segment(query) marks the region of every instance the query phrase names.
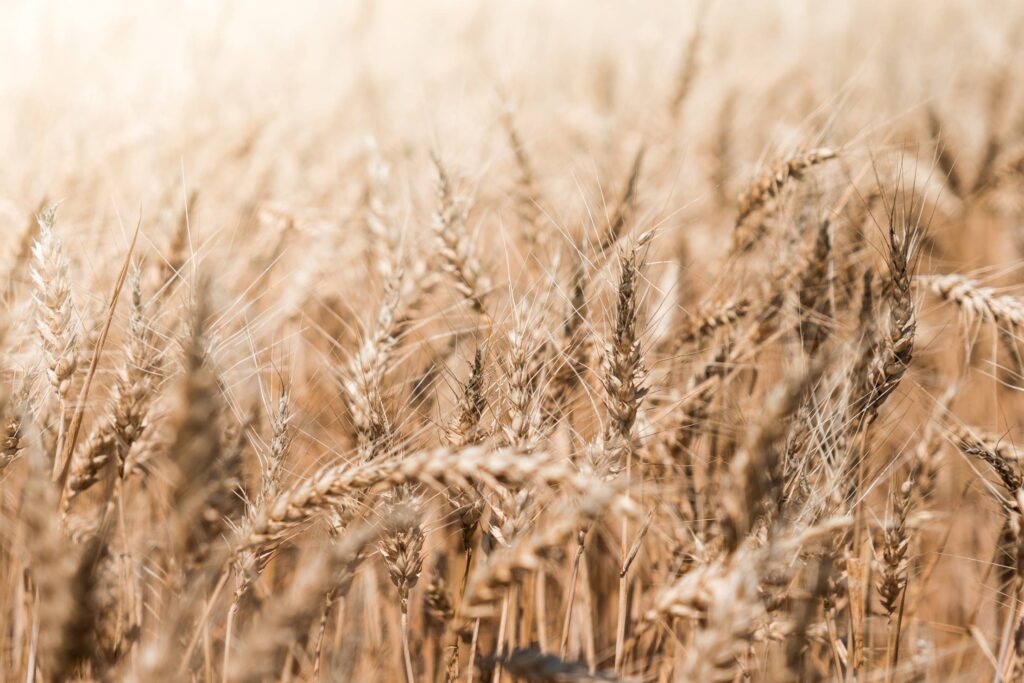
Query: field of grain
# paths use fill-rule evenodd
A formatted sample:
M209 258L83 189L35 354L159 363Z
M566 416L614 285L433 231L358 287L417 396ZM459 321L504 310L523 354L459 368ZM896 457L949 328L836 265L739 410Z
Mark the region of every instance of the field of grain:
M1024 462L1015 447L1024 430L1024 14L1024 4L993 0L684 0L222 2L9 0L0 6L0 576L0 681L694 682L717 681L1024 681Z

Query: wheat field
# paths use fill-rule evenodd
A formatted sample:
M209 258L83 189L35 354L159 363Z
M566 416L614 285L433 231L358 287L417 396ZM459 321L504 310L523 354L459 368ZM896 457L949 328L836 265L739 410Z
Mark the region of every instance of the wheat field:
M0 681L694 682L717 681L1024 681L1024 466L1015 446L1024 428L1024 52L1024 4L991 0L682 0L217 2L9 0L0 9L0 430Z

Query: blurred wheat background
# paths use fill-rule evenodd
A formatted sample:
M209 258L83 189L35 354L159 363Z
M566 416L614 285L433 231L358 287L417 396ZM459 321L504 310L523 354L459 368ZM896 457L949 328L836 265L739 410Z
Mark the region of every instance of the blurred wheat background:
M1024 471L1015 445L1024 430L1024 271L1024 4L990 1L648 1L72 2L10 0L0 10L0 397L0 679L16 681L867 681L1024 680Z

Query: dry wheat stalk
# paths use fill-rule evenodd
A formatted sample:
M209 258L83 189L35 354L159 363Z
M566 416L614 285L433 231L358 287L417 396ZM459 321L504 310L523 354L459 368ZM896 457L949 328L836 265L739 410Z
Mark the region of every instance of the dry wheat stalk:
M96 674L101 676L102 668L94 639L97 566L107 547L106 524L100 519L100 532L95 534L81 547L69 547L54 511L57 507L58 491L48 480L37 450L31 457L31 468L22 503L21 518L26 530L29 547L29 566L36 591L40 639L39 665L52 680L67 680L81 663L93 661ZM34 676L35 672L30 665L29 675Z

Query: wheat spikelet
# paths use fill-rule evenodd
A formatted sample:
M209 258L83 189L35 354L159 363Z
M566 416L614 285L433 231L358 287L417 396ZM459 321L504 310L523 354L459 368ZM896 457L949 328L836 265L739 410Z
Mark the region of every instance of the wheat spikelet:
M282 473L282 467L288 455L292 439L289 426L293 416L290 409L290 401L288 392L282 388L276 406L276 410L271 418L271 427L272 435L270 445L262 471L260 494L260 501L269 501L275 497L280 488Z
M141 295L141 273L137 268L131 277L132 299L123 363L118 372L111 392L109 416L103 418L90 434L83 446L72 455L67 485L69 492L64 504L70 505L74 498L95 484L104 467L111 462L116 462L119 476L123 477L128 454L147 426L147 416L153 395L158 367L152 344L152 329L144 313Z
M544 418L549 421L555 420L568 409L566 403L586 371L586 360L588 333L587 326L587 284L585 264L581 258L574 268L571 283L571 293L567 302L567 313L559 330L557 351L558 359L555 369L552 371L545 397Z
M924 277L923 281L931 292L942 299L956 304L970 320L977 319L994 323L1013 330L1024 324L1024 303L1015 297L1006 295L999 295L994 289L981 286L976 282L966 277L956 274Z
M832 247L832 242L829 230L829 221L825 218L820 224L813 251L807 267L801 276L799 293L800 311L800 321L798 331L805 350L813 355L828 336L828 320L830 316L831 300L829 294L829 260Z
M544 486L567 486L574 490L583 490L595 483L592 478L575 471L569 464L537 452L527 456L512 450L491 450L482 446L458 450L443 449L408 455L402 458L383 459L356 466L345 464L327 467L282 493L269 504L266 514L242 537L242 547L258 547L273 544L300 524L359 493L387 491L411 483L468 488L474 482L488 487L517 486L532 482Z
M538 326L525 315L520 315L515 328L509 335L509 349L506 365L506 395L508 423L502 426L505 445L514 447L528 453L536 447L540 435L541 421L541 390L544 383L543 372L546 366L546 340L541 337Z
M454 617L454 608L453 599L444 575L446 568L444 561L445 556L440 555L430 582L426 588L424 596L424 614L429 628L438 635L443 634Z
M480 422L487 404L484 388L484 350L479 347L475 351L469 377L464 386L456 408L456 422L446 430L446 438L450 445L456 448L474 445L483 441L485 434ZM482 498L474 491L459 488L447 494L448 503L457 515L461 530L462 549L471 557L473 541L483 513L484 505Z
M800 180L809 169L835 158L839 155L834 150L827 148L817 148L788 159L767 170L747 189L738 197L738 214L736 220L736 227L741 226L750 215L778 196L790 180Z
M949 432L957 448L967 455L978 457L990 465L996 473L1007 490L1012 494L1020 489L1024 480L1019 472L1019 459L1008 444L992 438L979 437L967 428L952 427Z
M64 504L69 506L76 497L99 481L99 476L105 466L115 460L120 449L114 431L112 423L105 422L91 433L81 448L77 449L72 457L67 484L69 491Z
M424 533L419 523L415 521L407 525L396 526L381 540L378 547L390 575L391 580L398 590L401 611L406 615L408 611L409 592L417 583L422 569ZM421 513L416 505L411 503L407 516L415 520Z
M402 273L399 269L387 283L384 301L378 310L376 324L372 332L365 339L342 380L342 388L356 435L357 444L362 459L370 459L387 450L387 442L391 434L391 425L384 407L381 389L390 354L397 343L395 335L395 316L398 305Z
M911 275L912 237L908 229L898 230L895 226L889 225L889 313L888 328L871 350L871 359L867 367L859 399L852 404L856 410L866 411L865 417L869 423L876 417L879 409L900 382L912 359L916 320L914 306L911 294Z
M288 393L282 388L271 422L272 437L261 471L259 492L255 501L246 509L246 522L250 524L279 493L281 484L281 469L291 444L289 425L291 418ZM234 601L236 606L263 572L273 555L273 549L249 549L241 550L234 559L233 568L236 578Z
M470 374L464 386L456 408L456 420L447 430L447 440L454 447L468 446L479 442L482 438L482 428L480 422L487 405L487 401L484 389L484 348L478 347L474 353L474 357L470 369Z
M621 259L615 325L612 337L606 347L603 360L603 381L609 418L604 439L614 448L624 450L631 447L633 426L636 420L637 412L646 393L643 383L646 375L638 332L638 282L642 265L639 260L641 250L653 238L653 233L645 233L637 241L633 248Z
M47 369L47 378L62 406L67 400L77 363L75 324L73 320L73 305L71 297L68 261L61 240L54 229L55 205L41 212L38 218L39 232L33 247L32 278L35 286L36 318L36 328L40 338Z
M23 417L18 413L19 407L9 398L0 394L0 398L3 402L0 412L3 422L3 438L0 442L0 473L14 462L20 455L24 447L22 433Z
M885 529L882 556L880 561L881 569L877 587L882 606L890 620L898 608L900 598L907 582L906 573L906 557L910 542L910 534L906 524L910 508L913 485L912 479L908 479L902 483L897 493L893 496L892 511L893 518L889 526Z
M697 313L679 338L682 343L698 343L721 329L730 327L745 318L750 309L751 302L747 299L742 299L735 301L731 301L719 306L707 308Z
M474 254L474 246L466 230L464 211L455 196L451 180L439 156L435 153L432 157L437 175L437 185L438 207L434 221L434 229L441 246L441 256L446 270L453 276L457 290L478 314L486 316L484 298L490 286L488 281L481 271L481 267Z

